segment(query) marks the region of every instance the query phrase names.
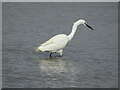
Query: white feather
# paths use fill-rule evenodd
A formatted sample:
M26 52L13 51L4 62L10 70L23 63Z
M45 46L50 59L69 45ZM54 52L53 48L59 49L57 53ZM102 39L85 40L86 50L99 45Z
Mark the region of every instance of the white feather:
M59 50L64 48L66 45L68 41L69 40L67 35L63 34L58 34L60 35L57 35L53 37L47 41L45 43L41 44L42 45L38 47L40 51L48 51L55 52Z
M43 51L55 52L59 53L62 57L62 53L64 48L67 44L74 36L77 29L78 25L82 24L92 29L93 30L86 22L87 21L81 19L77 21L73 24L71 33L68 35L62 34L56 35L53 37L49 39L49 40L42 44L38 47L36 49L37 53L39 51L45 52ZM51 54L50 55L51 57Z

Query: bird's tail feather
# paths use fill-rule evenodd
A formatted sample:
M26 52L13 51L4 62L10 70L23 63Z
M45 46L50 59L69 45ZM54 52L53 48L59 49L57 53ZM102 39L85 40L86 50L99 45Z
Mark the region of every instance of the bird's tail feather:
M42 52L37 46L35 49L36 52Z

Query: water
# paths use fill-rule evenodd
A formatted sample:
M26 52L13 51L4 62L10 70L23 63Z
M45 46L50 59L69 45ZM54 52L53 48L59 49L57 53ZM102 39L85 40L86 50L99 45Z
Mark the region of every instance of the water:
M113 88L118 87L118 55L117 57L118 51L118 33L117 35L118 30L117 19L118 19L117 15L117 3L3 3L3 62L3 87L9 87L36 88L44 88L48 87L55 88L55 87L62 88L69 87L92 88ZM38 53L34 52L35 47L40 45L42 43L47 40L51 37L57 34L63 33L68 34L70 33L73 22L81 18L84 19L95 29L93 31L84 26L80 26L77 31L73 39L64 50L63 57L54 57L57 55L53 54L54 58L49 58L49 53Z

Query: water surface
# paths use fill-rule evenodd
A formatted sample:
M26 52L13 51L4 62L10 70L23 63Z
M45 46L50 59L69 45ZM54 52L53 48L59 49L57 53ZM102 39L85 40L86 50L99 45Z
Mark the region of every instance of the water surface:
M37 88L42 88L49 87L53 88L55 87L62 88L69 87L92 88L113 88L118 87L118 56L117 58L118 50L118 36L117 31L118 33L117 16L117 3L3 3L3 62L3 87L9 87ZM34 52L35 47L40 45L42 43L47 40L54 35L62 33L69 34L73 23L80 18L84 19L95 29L93 31L84 26L79 26L74 38L73 39L64 50L63 57L57 57L49 58L49 53L38 53ZM56 54L52 55L56 57Z

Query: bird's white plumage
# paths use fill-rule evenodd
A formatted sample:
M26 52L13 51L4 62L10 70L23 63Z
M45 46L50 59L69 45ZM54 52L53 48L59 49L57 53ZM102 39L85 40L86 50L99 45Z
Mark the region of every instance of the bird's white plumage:
M55 52L64 48L66 45L68 41L68 36L64 34L61 34L57 35L53 37L44 43L40 45L42 46L37 47L39 48L39 50L44 51L48 51Z
M77 21L73 24L71 33L69 35L61 34L56 35L53 37L49 39L49 40L42 44L38 47L37 46L36 51L43 51L41 52L47 51L52 52L56 52L60 54L62 57L62 53L64 48L67 44L74 36L78 26L79 25L81 24L86 26L92 29L93 30L86 22L85 20L81 19ZM51 54L50 55L51 57Z

